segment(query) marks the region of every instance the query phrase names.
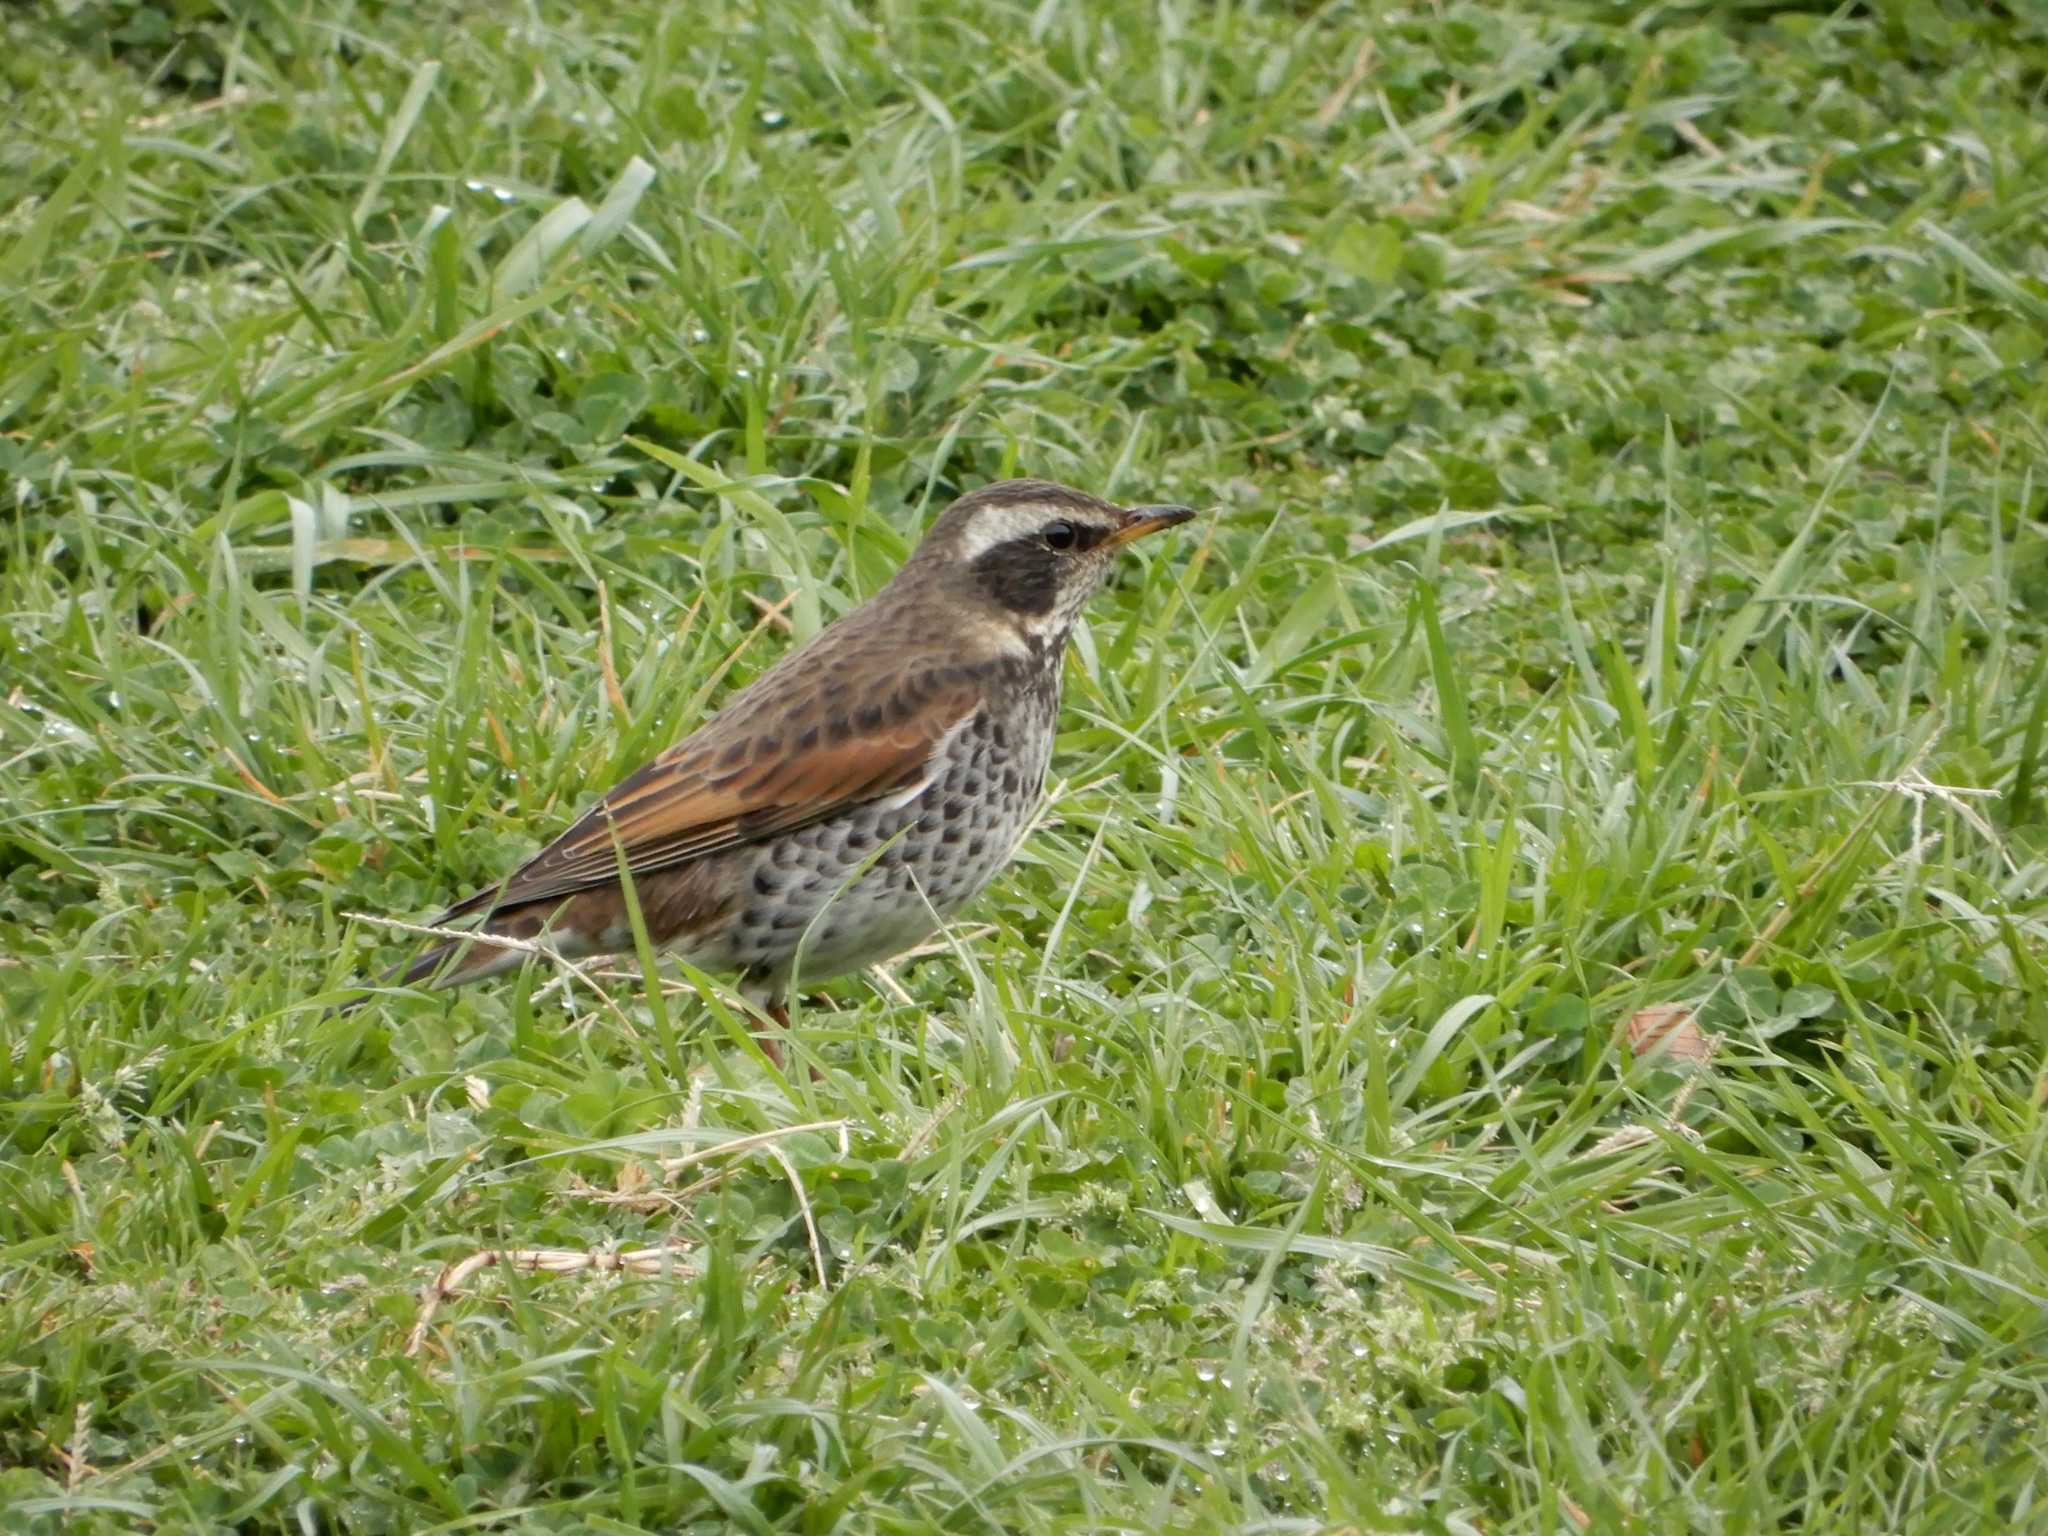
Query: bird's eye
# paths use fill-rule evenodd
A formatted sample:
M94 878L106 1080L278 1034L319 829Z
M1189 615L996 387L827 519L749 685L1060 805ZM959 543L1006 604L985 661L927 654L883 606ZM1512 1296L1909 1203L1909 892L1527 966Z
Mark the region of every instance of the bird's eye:
M1062 520L1049 523L1042 531L1042 536L1048 547L1056 551L1065 551L1073 548L1078 541L1078 531L1073 524Z

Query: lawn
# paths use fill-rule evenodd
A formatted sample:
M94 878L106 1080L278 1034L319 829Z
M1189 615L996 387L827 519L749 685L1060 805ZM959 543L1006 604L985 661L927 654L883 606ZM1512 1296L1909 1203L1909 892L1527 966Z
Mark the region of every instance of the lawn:
M0 11L0 1531L42 1532L1995 1532L2048 1529L2048 17L2019 1L1321 6L1197 0L664 0L459 6L378 0L33 0ZM759 1053L720 978L632 961L330 1011L444 902L502 873L743 681L878 587L950 496L1013 472L1202 514L1142 550L1076 641L1044 818L991 894L926 952L801 998L786 1077Z

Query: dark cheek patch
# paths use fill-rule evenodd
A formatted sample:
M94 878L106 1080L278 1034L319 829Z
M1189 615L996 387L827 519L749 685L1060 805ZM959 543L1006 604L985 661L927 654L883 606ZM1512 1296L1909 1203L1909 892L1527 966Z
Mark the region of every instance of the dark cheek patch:
M975 560L973 570L983 589L1007 610L1024 614L1045 614L1053 609L1058 585L1058 557L1034 537L1009 540L986 551Z

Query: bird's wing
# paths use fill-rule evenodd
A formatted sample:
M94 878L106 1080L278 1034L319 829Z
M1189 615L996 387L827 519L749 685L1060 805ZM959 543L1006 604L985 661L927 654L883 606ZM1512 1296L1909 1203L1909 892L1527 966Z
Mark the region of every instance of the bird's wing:
M931 781L939 752L982 708L981 689L951 669L944 679L907 678L887 703L860 710L844 706L811 712L807 724L741 707L721 716L618 784L560 837L499 884L477 892L443 913L442 922L614 883L622 867L636 878L720 851L795 830L866 802L912 798Z

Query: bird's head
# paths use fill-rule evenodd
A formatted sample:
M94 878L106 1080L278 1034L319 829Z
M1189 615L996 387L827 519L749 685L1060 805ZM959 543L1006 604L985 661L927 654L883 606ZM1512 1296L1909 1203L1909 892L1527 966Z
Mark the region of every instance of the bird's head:
M1012 632L1033 650L1062 646L1082 610L1113 570L1121 551L1140 537L1187 521L1195 514L1184 506L1152 505L1127 508L1052 482L1018 478L984 486L955 501L932 526L904 570L904 578L932 582L995 626Z

